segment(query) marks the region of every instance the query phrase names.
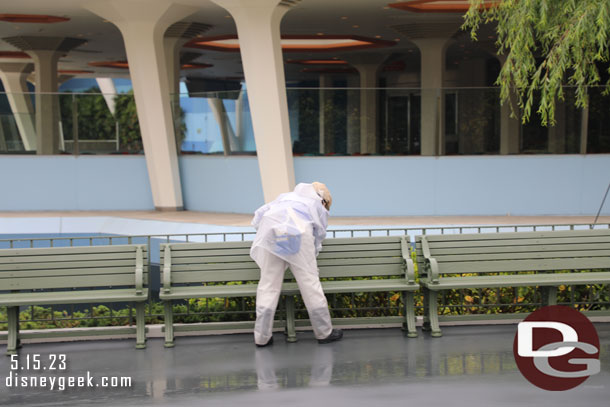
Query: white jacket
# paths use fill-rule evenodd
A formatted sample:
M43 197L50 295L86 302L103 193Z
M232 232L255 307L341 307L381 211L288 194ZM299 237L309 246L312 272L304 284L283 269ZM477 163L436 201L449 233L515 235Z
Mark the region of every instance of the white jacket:
M250 254L255 261L267 252L275 255L290 263L300 264L306 268L311 257L310 251L314 251L317 257L322 247L322 242L326 235L329 214L322 204L321 199L311 184L299 183L292 192L281 194L278 198L256 210L251 225L258 231L253 242Z

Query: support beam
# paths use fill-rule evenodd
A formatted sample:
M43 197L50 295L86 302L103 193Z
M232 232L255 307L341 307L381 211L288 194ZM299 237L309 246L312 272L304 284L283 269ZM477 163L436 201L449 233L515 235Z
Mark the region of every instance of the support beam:
M37 154L47 155L60 153L59 105L59 100L57 96L58 88L58 78L57 65L59 58L71 50L85 43L85 39L55 37L21 36L4 38L6 42L28 53L34 61L36 102L36 116Z
M149 176L154 203L156 210L183 210L183 202L173 121L171 111L170 88L164 39L164 34L169 26L195 12L198 8L174 4L169 1L119 0L109 0L104 2L92 1L85 4L86 8L116 25L122 33L129 64Z
M177 119L180 111L180 71L182 63L181 56L181 50L185 43L194 37L202 35L212 27L206 24L191 22L184 22L180 21L173 24L166 30L164 37L165 56L167 68L170 92L171 108L173 121L177 152L180 151L183 139L181 132L181 122ZM199 56L199 54L190 54L187 63Z
M226 9L232 16L236 24L253 125L265 202L273 201L279 194L292 190L295 184L294 168L291 143L284 70L280 37L280 21L285 14L296 1L264 0L213 0L213 2Z
M219 127L222 139L224 155L226 156L230 155L232 151L237 151L238 147L237 142L222 99L218 98L208 98L208 103Z
M357 88L359 87L359 79L353 76L348 76L347 81L348 85L347 104L347 125L346 123L347 131L347 153L351 155L359 152L360 150L360 92Z
M445 122L444 118L445 106L443 87L444 83L445 61L445 53L449 42L449 38L422 38L411 40L419 47L421 58L421 73L420 77L421 97L421 155L429 156L444 155L444 144Z
M388 56L381 54L366 54L347 57L347 61L358 70L360 80L359 82L360 94L360 154L374 154L378 152L377 134L378 108L378 72L380 67Z
M35 119L33 107L27 85L27 77L33 70L35 66L31 63L0 63L0 79L2 82L18 129L23 146L26 151L36 151L36 138Z
M319 77L319 96L318 94L319 102L319 154L333 153L333 136L330 132L326 132L328 116L326 113L326 107L328 102L332 103L332 90L328 90L332 85L330 78L328 74L321 74ZM330 95L330 101L328 100Z
M111 113L113 116L115 113L115 100L117 93L116 87L112 78L96 78L96 81L100 90Z

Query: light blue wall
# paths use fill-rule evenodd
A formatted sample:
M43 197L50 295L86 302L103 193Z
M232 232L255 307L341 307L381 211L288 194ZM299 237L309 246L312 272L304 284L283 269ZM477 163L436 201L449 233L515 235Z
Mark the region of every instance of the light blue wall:
M264 202L257 158L245 156L224 157L218 156L182 156L179 160L185 210L234 213L251 213Z
M0 210L9 211L74 210L147 210L154 209L144 156L0 156Z
M332 215L337 216L409 216L432 215L549 215L589 215L596 214L610 179L610 155L578 155L544 156L529 156L408 157L300 157L295 159L296 182L324 181L329 187L334 197ZM610 214L610 202L606 202L602 214Z
M334 196L332 216L507 215L595 215L610 180L610 155L565 155L556 156L382 157L295 157L296 182L322 181L328 185ZM153 205L144 156L0 156L0 210L151 210ZM185 209L199 211L235 213L251 213L264 202L257 159L249 156L181 156L180 165ZM610 199L601 213L610 215Z

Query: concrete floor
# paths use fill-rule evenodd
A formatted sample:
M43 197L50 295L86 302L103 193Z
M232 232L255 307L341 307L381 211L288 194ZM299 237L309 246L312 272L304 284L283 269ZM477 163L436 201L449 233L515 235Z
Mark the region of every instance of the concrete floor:
M19 371L21 375L43 374L59 376L86 375L87 370L97 379L102 376L128 376L132 378L132 387L125 389L94 388L64 390L6 388L5 377L10 373L10 357L0 358L0 405L23 406L239 406L421 406L433 405L454 406L606 406L610 397L610 324L596 324L601 343L601 373L593 376L577 388L563 392L550 392L539 389L525 380L516 367L512 352L512 344L516 329L516 325L445 327L443 338L430 338L426 333L415 339L405 338L399 329L354 330L346 331L343 341L327 345L318 345L310 332L299 333L299 342L292 344L285 343L281 334L275 334L275 344L268 348L258 349L254 347L251 335L242 334L215 336L180 337L174 349L165 349L161 340L149 340L147 350L135 351L133 340L35 344L25 345L20 356L20 363L26 364L28 355L40 354L41 360L48 365L50 354L67 354L67 370L56 373Z

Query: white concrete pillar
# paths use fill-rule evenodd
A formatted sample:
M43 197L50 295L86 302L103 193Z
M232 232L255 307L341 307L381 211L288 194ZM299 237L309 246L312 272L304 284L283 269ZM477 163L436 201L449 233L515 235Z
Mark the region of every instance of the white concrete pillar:
M176 143L176 149L179 153L182 142L182 138L179 133L180 129L180 122L177 118L180 107L180 51L182 47L189 39L179 37L165 37L164 39L165 55L168 77L172 118Z
M548 152L552 154L564 154L566 149L566 119L565 121L566 107L565 102L558 100L556 101L555 115L556 123L552 126L548 125Z
M421 155L427 156L444 155L444 135L445 129L444 110L444 95L443 91L445 67L445 52L449 42L449 37L445 38L421 38L411 40L419 47L421 58L421 73L420 77L421 97Z
M3 40L29 54L34 61L35 70L36 116L37 154L57 154L59 150L60 135L58 85L57 63L60 57L76 47L83 44L86 40L77 38L25 36L3 38Z
M124 0L90 1L84 6L96 14L110 21L118 27L122 34L129 63L132 82L153 198L156 210L183 210L183 203L172 114L171 109L169 76L168 72L164 39L165 32L170 25L197 11L197 8L175 4L169 1Z
M347 153L351 155L360 152L360 103L359 78L350 75L347 79L348 90L347 99Z
M34 65L30 63L0 63L0 78L4 87L24 148L27 151L36 151L36 135L34 113L30 95L27 86L27 78L34 68Z
M115 100L117 93L116 87L112 78L96 78L96 81L100 90L111 113L113 116L115 113Z
M249 99L264 197L266 202L273 200L280 194L293 189L295 182L284 71L280 38L280 23L283 16L290 9L289 2L279 4L281 0L211 0L223 7L232 15L237 27L242 61Z
M509 100L504 102L501 107L500 120L501 120L500 139L500 155L519 154L520 150L520 141L521 125L519 117L519 109L517 103L517 97L515 93L511 93L509 96ZM495 54L496 58L500 61L502 67L506 60L506 56L502 54ZM495 47L493 49L495 52Z
M222 139L224 155L226 156L230 155L232 151L237 151L239 147L232 127L230 122L222 99L218 98L208 98L208 103L219 127Z
M245 91L241 90L235 104L235 136L237 140L238 148L239 151L245 151L245 142L244 119L243 117L244 113L244 101Z
M321 154L332 153L333 138L333 134L328 134L328 139L327 141L326 123L327 119L326 108L329 96L332 97L331 92L333 91L326 89L332 86L331 80L328 74L321 74L319 77L319 93L318 97L319 103L319 153Z
M589 106L581 110L581 115L580 138L580 154L587 154L588 138L588 126L589 110Z
M370 54L353 56L347 59L350 64L358 70L360 81L359 80L360 94L360 154L373 154L378 152L377 131L378 72L381 65L387 57L387 55L378 55Z
M28 50L27 53L33 58L35 66L36 97L35 95L36 114L37 154L47 155L59 153L60 146L59 109L58 99L56 94L58 91L58 82L57 63L62 53L57 51L45 50Z

